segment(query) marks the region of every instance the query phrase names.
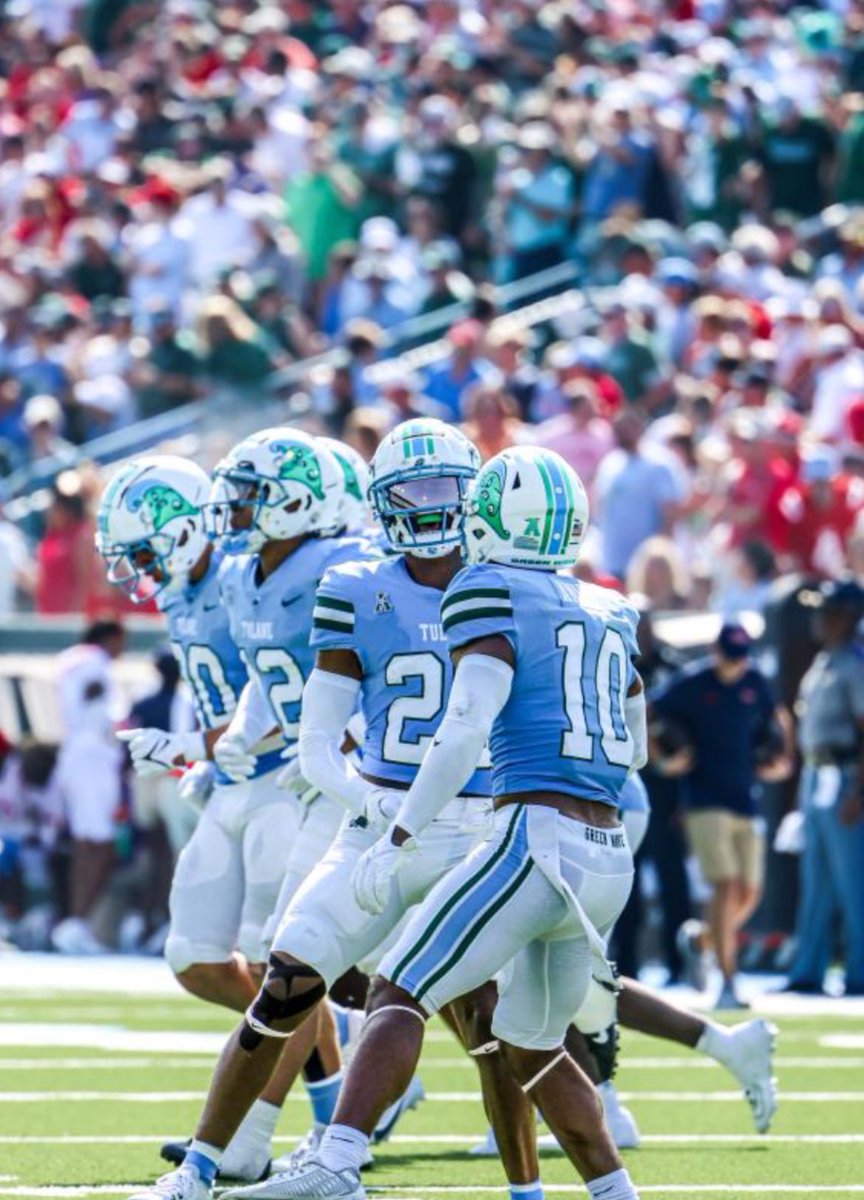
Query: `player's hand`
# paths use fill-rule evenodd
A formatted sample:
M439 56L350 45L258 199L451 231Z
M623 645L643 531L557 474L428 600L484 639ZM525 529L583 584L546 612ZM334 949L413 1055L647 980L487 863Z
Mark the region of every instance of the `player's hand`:
M362 815L372 829L385 830L395 816L404 793L399 793L392 790L375 785L370 785Z
M178 796L182 801L198 806L204 805L213 790L214 782L214 767L210 762L199 762L185 771L178 782Z
M309 804L321 795L320 789L309 783L301 773L299 758L299 744L295 743L285 749L280 756L285 765L276 777L276 783L278 787L293 793L301 803Z
M141 777L148 777L166 773L189 762L199 761L207 756L203 736L200 732L172 734L155 728L117 731L118 739L127 744L135 772Z
M245 782L253 776L256 768L256 757L247 748L242 737L238 734L233 734L225 732L216 742L213 749L214 760L222 771L235 782L240 783Z
M394 843L392 834L400 832L397 827L391 826L385 835L366 851L357 862L352 874L352 881L355 897L359 906L372 915L380 915L388 905L395 875L404 863L406 858L417 846L416 840L410 836L399 845Z

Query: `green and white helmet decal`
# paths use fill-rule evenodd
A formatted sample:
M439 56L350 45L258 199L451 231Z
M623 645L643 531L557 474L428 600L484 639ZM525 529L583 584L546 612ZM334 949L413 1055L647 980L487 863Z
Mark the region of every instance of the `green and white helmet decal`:
M340 500L337 530L343 530L347 533L359 533L368 528L371 523L371 515L367 502L367 496L369 484L369 467L359 452L349 445L334 438L320 437L316 441L332 453L341 468L342 476L342 492Z
M210 478L196 463L176 456L152 455L132 460L119 469L107 486L100 503L97 521L96 545L108 565L109 581L124 588L136 600L144 600L172 586L185 586L190 570L197 564L208 544L203 512L210 488Z
M207 507L208 521L212 536L220 540L228 553L258 552L267 541L286 540L306 534L329 534L337 530L340 500L343 493L343 473L335 457L320 439L290 427L277 427L258 432L238 443L215 468L213 486ZM251 509L251 519L240 528L235 516L240 509Z
M513 447L491 458L469 489L466 501L465 542L467 559L471 562L493 562L549 570L570 566L576 562L587 527L589 515L587 495L578 474L556 453L535 447Z

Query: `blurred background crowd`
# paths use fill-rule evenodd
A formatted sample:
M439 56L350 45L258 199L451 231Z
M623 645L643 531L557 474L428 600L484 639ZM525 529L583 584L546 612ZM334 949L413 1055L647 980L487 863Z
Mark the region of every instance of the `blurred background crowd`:
M637 593L647 614L706 614L765 614L778 696L792 709L806 653L787 671L770 615L845 575L864 580L864 2L791 3L750 0L410 0L164 0L7 0L0 18L0 614L119 614L92 548L92 515L108 463L143 445L189 449L206 465L252 424L286 419L344 438L369 458L384 431L412 414L458 421L487 457L518 441L554 447L579 471L591 495L593 526L579 572ZM48 769L25 752L12 756L21 795ZM44 830L60 818L45 798ZM673 976L680 968L670 941L665 954Z

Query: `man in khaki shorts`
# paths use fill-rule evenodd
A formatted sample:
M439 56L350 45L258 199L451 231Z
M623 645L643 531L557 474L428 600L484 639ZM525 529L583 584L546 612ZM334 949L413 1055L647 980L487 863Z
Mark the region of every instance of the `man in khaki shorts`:
M665 774L683 776L686 831L704 878L714 889L707 911L707 939L713 947L723 980L717 1008L746 1008L735 991L738 933L757 907L762 895L765 849L763 824L757 809L761 782L784 778L790 770L791 720L777 705L768 681L750 659L750 638L741 625L729 623L722 627L709 663L698 663L672 680L658 695L652 697L652 716L678 726L687 744L665 758L660 747L658 765Z

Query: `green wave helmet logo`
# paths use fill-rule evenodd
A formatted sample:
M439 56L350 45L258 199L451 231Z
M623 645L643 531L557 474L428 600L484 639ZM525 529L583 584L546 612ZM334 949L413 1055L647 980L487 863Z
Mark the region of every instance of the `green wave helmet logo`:
M336 453L335 456L343 472L345 488L347 494L362 503L364 498L363 498L357 474L352 464L348 458Z
M139 490L131 489L128 501L129 507L133 512L145 507L151 521L154 533L158 533L175 518L187 516L195 517L200 511L174 488L165 484L149 484Z
M494 532L504 541L510 540L510 533L505 528L502 522L501 509L503 498L504 476L503 469L496 466L485 471L479 476L475 498L476 514L487 523Z
M297 482L307 487L318 500L323 502L325 498L321 468L317 456L310 447L298 444L277 443L272 447L276 452L283 451L285 455L278 472L278 478L282 481Z

